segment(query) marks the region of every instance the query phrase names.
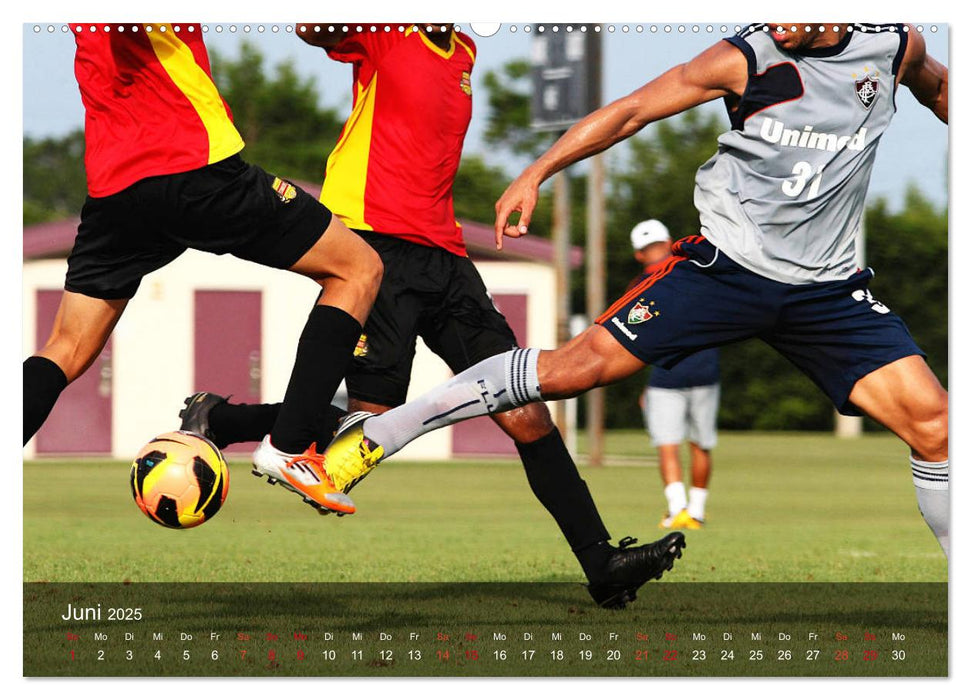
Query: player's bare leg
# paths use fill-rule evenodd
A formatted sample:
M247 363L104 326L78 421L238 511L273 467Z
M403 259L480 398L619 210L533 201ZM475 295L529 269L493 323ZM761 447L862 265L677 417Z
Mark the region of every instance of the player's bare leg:
M556 400L575 397L593 388L616 383L644 368L645 364L627 350L603 327L595 324L556 350L540 352L538 363L538 377L544 400Z
M689 448L691 459L692 486L688 495L688 515L696 522L703 523L705 519L705 504L707 497L712 465L711 450L705 449L693 442L689 442Z
M679 442L672 444L662 444L657 446L660 473L664 487L664 494L668 505L666 513L660 522L659 527L663 529L698 529L702 526L687 514L687 496L683 481L683 474L680 455L681 446Z
M673 483L682 483L683 477L679 444L666 444L657 446L658 457L659 461L659 468L663 484L666 486Z
M337 217L333 217L321 238L289 270L315 280L323 289L317 301L318 306L331 306L342 310L362 324L366 320L377 294L383 274L383 264L378 254L359 236L346 227Z
M925 461L942 461L948 459L948 395L924 360L917 355L903 358L870 373L857 382L849 397L850 401L862 411L895 433L910 446L915 458Z
M707 488L710 479L711 469L711 451L701 447L692 441L689 445L691 460L692 486L696 488Z
M851 402L865 413L891 430L909 445L912 451L911 466L919 507L926 521L947 555L949 548L949 473L948 450L948 395L924 360L917 355L900 359L865 376L856 383L849 397Z
M64 290L55 318L51 334L44 346L37 354L50 360L59 366L64 373L68 383L72 382L87 370L102 350L128 303L128 299L104 300Z
M50 336L42 349L23 363L24 381L24 445L34 435L46 419L63 389L86 371L98 356L128 303L128 299L104 300L65 290L62 296Z

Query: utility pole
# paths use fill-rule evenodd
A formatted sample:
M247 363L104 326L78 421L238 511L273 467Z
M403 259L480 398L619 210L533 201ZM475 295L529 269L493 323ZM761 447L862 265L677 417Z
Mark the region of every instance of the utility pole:
M591 321L603 312L606 303L605 294L605 202L604 190L605 170L602 153L591 157L590 171L588 175L587 204L586 277L586 302L587 316ZM605 388L596 388L586 393L587 407L587 424L589 461L592 466L603 466L604 453Z
M586 288L586 314L591 322L602 313L606 305L606 245L605 158L601 152L591 158L587 183ZM592 466L603 466L604 457L605 388L596 388L586 393L588 448L589 461ZM600 33L591 33L587 38L586 62L587 96L592 111L600 107L602 102L601 75L602 54Z
M569 322L571 313L570 295L570 209L569 176L565 169L553 176L553 201L552 234L554 254L556 307L556 343L558 347L566 343L570 338ZM554 405L554 421L563 436L568 436L568 421L565 401L557 401Z
M834 410L834 433L837 438L857 438L861 436L863 431L863 418L860 416L849 416L843 415ZM862 223L857 233L855 242L857 267L861 269L866 269L866 238L864 225Z
M559 136L574 123L601 105L601 36L594 25L533 25L531 127L537 131L555 132ZM570 339L570 209L569 176L565 170L553 176L553 236L555 267L557 345L562 345ZM604 307L604 237L603 160L598 156L592 160L587 193L588 258L586 311L589 318L594 318ZM588 433L590 437L590 460L592 464L602 464L604 403L602 391L596 390L588 394ZM556 402L554 419L565 438L569 441L565 402Z

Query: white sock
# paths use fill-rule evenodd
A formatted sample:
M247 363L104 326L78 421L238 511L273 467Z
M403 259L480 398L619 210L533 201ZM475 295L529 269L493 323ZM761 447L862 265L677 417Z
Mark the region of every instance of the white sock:
M677 481L667 485L663 491L668 503L668 514L672 516L676 515L687 507L687 498L685 488L683 482Z
M692 487L689 491L689 497L687 509L690 516L696 520L700 521L704 521L705 517L705 508L708 490L705 488Z
M947 557L949 554L949 461L937 462L925 462L911 458L910 460L919 509L928 525L937 538Z
M537 365L539 349L516 349L491 357L460 373L447 382L436 387L417 399L365 421L363 427L365 436L383 447L386 458L419 436L431 431L469 418L507 411L531 402L541 401Z

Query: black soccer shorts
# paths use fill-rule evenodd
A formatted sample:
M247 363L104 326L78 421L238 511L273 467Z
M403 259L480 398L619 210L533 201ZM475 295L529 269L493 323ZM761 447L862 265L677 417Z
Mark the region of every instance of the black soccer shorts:
M321 237L332 219L330 211L307 193L235 155L219 162L191 171L142 179L120 192L101 198L88 197L83 207L77 236L68 263L65 290L103 299L127 299L134 296L144 276L168 264L189 248L234 256L278 269L290 269Z
M346 378L349 398L394 407L405 403L418 336L456 373L482 360L517 346L516 338L505 318L495 307L477 270L470 260L441 249L414 243L380 233L358 232L379 254L384 264L384 278Z

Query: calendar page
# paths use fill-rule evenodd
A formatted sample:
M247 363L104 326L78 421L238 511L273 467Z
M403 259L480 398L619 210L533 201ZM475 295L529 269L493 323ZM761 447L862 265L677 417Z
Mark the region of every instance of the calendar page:
M23 23L23 677L639 678L644 677L948 677L950 507L948 447L948 25L943 23L663 23L640 20L610 23L34 22Z

